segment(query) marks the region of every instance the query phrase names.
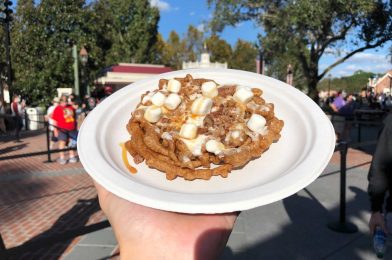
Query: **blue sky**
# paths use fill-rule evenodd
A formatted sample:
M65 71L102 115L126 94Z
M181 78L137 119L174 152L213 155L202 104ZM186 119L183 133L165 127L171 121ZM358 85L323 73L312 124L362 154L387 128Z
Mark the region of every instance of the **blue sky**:
M174 30L182 36L184 35L189 25L191 24L203 30L203 22L208 21L212 15L212 10L208 9L207 0L150 0L150 2L161 10L161 19L159 25L159 31L166 40L170 32ZM333 77L338 77L350 75L357 70L363 70L378 73L384 73L392 68L392 64L389 62L391 58L387 58L388 48L392 45L390 43L382 47L356 54L344 63L334 68L331 72ZM244 22L234 27L227 27L220 36L232 45L239 39L256 42L257 34L261 31L251 22ZM327 67L340 57L338 54L328 53L321 58L319 66L321 70Z

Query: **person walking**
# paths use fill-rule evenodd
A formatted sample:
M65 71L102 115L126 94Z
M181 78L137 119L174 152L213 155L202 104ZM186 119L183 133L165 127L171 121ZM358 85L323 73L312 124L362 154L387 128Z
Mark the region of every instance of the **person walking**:
M3 100L0 99L0 133L2 133L6 134L6 132L5 117L6 113L5 105L3 101Z
M53 113L55 109L59 104L59 100L56 96L52 101L52 105L47 109L46 120L47 121L49 125L48 125L50 133L50 149L53 149L55 144L58 140L57 139L58 135L58 131L56 127L55 126L55 122L53 119Z
M376 148L369 171L368 178L369 183L368 186L368 191L371 207L371 216L369 222L369 228L371 233L374 234L376 227L380 227L386 234L392 234L392 113L390 113L384 120L384 124L383 128L380 132Z
M71 139L76 139L77 136L75 114L75 111L73 107L67 103L67 96L61 95L59 105L54 109L52 118L55 122L56 127L58 131L58 135L59 149L64 149ZM66 160L64 151L59 153L60 157L57 161L61 164L66 164L67 162L72 163L76 163L77 161L76 155L75 151L71 149L69 152L69 158L70 159Z
M23 119L22 119L24 111L24 107L25 105L23 101L21 104L20 100L20 96L15 94L13 97L11 105L12 116L13 116L15 124L15 132L16 142L21 142L20 139L20 132L23 126Z

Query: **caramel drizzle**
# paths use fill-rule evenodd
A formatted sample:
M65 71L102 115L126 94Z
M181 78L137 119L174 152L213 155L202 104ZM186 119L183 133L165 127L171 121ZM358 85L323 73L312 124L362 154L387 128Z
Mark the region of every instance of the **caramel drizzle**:
M127 150L124 143L121 143L120 145L122 149L122 160L127 169L131 172L129 173L135 174L137 173L137 169L131 166L129 163L127 155Z

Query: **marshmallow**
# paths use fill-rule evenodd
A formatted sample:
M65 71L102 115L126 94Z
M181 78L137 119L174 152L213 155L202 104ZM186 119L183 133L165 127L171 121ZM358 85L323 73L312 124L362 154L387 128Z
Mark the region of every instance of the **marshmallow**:
M196 137L197 133L197 126L193 124L189 123L186 123L181 126L181 127L179 135L184 138L189 139L194 139Z
M209 81L202 84L202 92L203 96L210 98L213 98L217 96L218 95L218 91L217 86L214 82L210 81Z
M182 100L181 99L179 95L172 93L165 99L164 106L170 110L175 110L180 104Z
M178 81L174 79L170 79L168 82L167 86L167 90L170 92L174 93L178 93L180 91L181 87L181 83Z
M154 106L150 106L145 110L144 117L147 121L151 123L154 123L158 122L162 115L162 109L159 107Z
M207 137L204 135L199 135L198 137L192 140L182 139L181 139L185 144L191 153L195 156L201 156L202 154L202 147L205 142Z
M240 87L242 88L237 88L237 89L234 95L233 96L234 100L235 100L242 103L246 103L250 101L253 97L254 95L250 88L244 87Z
M194 124L199 127L203 127L205 116L191 116L187 119L186 123L190 123Z
M194 115L205 115L209 113L213 104L212 99L205 97L199 97L194 101L192 105L191 110Z
M236 139L240 137L241 135L241 131L237 130L235 130L231 132L231 137L234 139Z
M142 104L146 104L147 102L151 100L151 98L154 94L155 93L151 92L149 93L143 97L142 102Z
M162 106L164 103L166 98L165 95L160 92L155 93L152 97L151 100L151 102L156 106Z
M259 134L264 134L266 130L266 120L263 116L256 114L252 114L252 115L248 121L247 123L247 127L254 132L258 133Z
M225 148L224 144L221 143L221 142L214 140L208 140L206 144L206 150L211 153L214 153L216 155L220 154Z

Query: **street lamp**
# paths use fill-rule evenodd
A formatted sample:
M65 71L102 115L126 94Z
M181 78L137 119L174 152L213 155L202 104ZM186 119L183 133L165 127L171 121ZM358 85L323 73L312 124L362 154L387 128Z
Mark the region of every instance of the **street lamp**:
M85 94L89 92L87 88L86 71L86 67L88 60L88 53L84 46L83 46L80 51L79 55L80 59L80 61L83 67L81 71L82 85L81 93L81 98L83 99Z

